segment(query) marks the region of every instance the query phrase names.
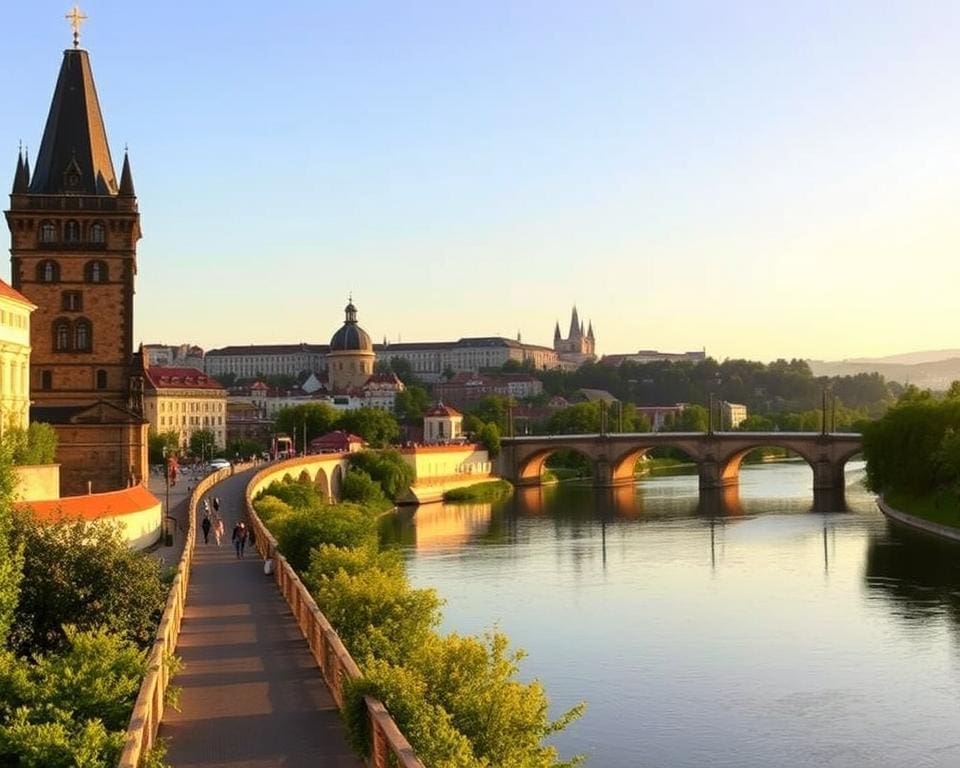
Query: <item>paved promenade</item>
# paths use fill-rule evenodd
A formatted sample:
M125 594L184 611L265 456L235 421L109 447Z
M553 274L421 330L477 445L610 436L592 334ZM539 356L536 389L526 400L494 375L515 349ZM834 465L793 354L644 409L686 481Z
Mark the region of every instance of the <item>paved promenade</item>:
M217 548L212 533L206 546L198 525L198 540L177 654L185 666L172 683L181 687L181 713L167 707L158 735L168 743L167 762L174 767L293 768L362 768L362 763L348 748L337 708L275 582L263 573L263 564L255 550L248 547L244 560L237 560L230 538L234 523L241 518L245 486L252 474L248 471L220 483L209 496L218 495L226 529L223 544Z

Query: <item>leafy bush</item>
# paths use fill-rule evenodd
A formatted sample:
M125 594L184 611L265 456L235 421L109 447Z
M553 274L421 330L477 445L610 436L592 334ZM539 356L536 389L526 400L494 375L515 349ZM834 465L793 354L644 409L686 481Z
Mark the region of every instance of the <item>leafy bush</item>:
M253 503L254 508L258 515L265 523L281 516L293 513L293 508L275 495L265 495Z
M362 451L354 453L350 457L351 468L361 469L379 483L387 497L395 499L407 491L414 481L415 475L413 468L406 462L397 450L384 450L382 451Z
M376 547L368 546L356 548L344 548L328 544L322 544L311 551L310 558L310 565L304 576L304 582L311 591L316 590L322 580L331 578L340 572L355 576L371 568L377 568L385 572L393 572L402 578L403 574L403 563L397 551L378 551Z
M350 501L366 505L383 506L387 499L380 484L374 480L366 471L352 466L344 477L341 490L341 498L345 501Z
M46 423L34 422L25 430L17 427L9 427L4 431L3 440L10 450L13 463L17 465L40 465L54 463L58 441L58 436L53 427Z
M347 548L375 545L377 533L376 519L354 504L340 504L313 508L276 519L271 526L281 552L296 571L303 572L309 567L311 550L325 543Z
M488 452L490 458L496 458L499 454L501 450L501 434L499 428L495 422L488 422L481 427L476 438L484 447Z
M295 482L282 483L274 480L263 492L268 495L275 497L291 507L296 508L311 508L323 504L324 500L316 486L311 483Z
M443 497L444 501L453 502L469 502L492 501L509 496L513 491L513 487L508 481L497 479L461 488L452 489L444 493Z
M22 545L12 539L13 519L12 501L14 477L12 470L12 453L9 446L5 443L0 446L0 651L5 646L9 632L14 620L15 611L19 598L23 559L22 554Z
M21 655L61 648L67 641L63 625L73 625L82 631L104 626L140 647L146 647L153 641L156 625L166 597L159 560L140 553L129 550L117 526L104 523L86 523L79 521L38 522L28 513L15 515L13 537L16 546L22 547L26 564L20 588L20 597L9 639L12 649Z
M316 583L313 595L318 605L336 629L339 636L353 656L362 664L372 657L399 664L409 657L414 650L427 639L431 630L439 623L441 600L433 589L411 589L404 576L391 569L386 571L375 567L354 575L341 571Z

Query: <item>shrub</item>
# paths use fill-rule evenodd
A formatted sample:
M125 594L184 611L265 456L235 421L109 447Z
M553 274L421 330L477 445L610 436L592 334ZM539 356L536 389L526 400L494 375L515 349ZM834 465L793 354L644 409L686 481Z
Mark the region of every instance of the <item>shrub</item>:
M39 523L28 512L14 516L14 539L22 548L29 567L24 570L19 599L9 640L11 647L21 655L63 647L66 640L64 625L72 625L83 631L104 625L140 647L147 647L153 640L157 621L167 594L159 561L147 555L129 550L116 525L75 521Z
M403 577L403 563L398 553L394 551L379 552L375 547L344 548L324 543L310 552L310 565L304 577L305 583L311 591L315 591L322 580L331 578L341 571L353 577L371 568L377 568L383 571L396 573L399 577Z
M352 503L326 506L297 512L275 519L271 526L280 550L294 569L301 573L309 567L311 550L323 544L330 544L340 547L350 548L375 545L377 534L376 519Z
M345 501L350 501L366 505L383 506L387 499L380 484L374 480L366 471L352 466L344 477L341 490L341 498Z
M10 427L4 431L3 440L10 450L13 463L19 465L35 465L50 464L55 461L58 438L57 434L53 427L45 423L35 422L30 424L26 430L18 427Z
M402 455L397 450L384 450L380 451L361 451L350 455L350 467L362 470L379 483L387 497L394 500L407 491L414 481L415 475L413 468L404 460Z
M293 508L275 495L265 495L253 502L254 509L265 524L272 519L294 512Z
M513 487L508 481L497 479L461 488L452 489L444 493L443 497L444 501L453 502L472 502L493 501L512 495Z
M284 482L274 481L263 491L267 495L275 497L291 507L296 508L309 508L321 505L324 501L316 486L311 483L299 482Z
M319 580L313 595L319 607L335 627L339 636L353 656L361 663L373 657L398 664L403 662L420 645L425 642L431 630L439 623L441 600L433 589L411 589L404 576L392 570L385 571L378 568L371 568L355 575L340 571L329 578Z

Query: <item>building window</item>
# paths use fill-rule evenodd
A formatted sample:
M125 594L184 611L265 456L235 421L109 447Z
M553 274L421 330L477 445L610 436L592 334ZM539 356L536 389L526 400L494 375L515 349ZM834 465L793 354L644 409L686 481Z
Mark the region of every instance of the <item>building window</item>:
M70 348L70 323L66 320L59 320L54 323L53 329L54 341L54 350L58 352L67 352Z
M46 390L52 389L52 371L48 370L43 370L41 373L41 389Z
M57 236L57 229L55 224L49 221L45 221L40 225L39 234L40 243L52 243L56 242Z
M59 266L57 262L51 260L47 260L39 263L37 267L37 282L53 283L59 282Z
M77 312L82 311L82 293L79 291L64 291L62 294L62 311L68 311Z
M103 224L99 222L94 222L90 228L90 242L96 244L101 244L105 243L105 228Z
M87 263L85 267L85 281L91 283L102 283L108 280L107 265L101 261L93 261Z
M92 348L92 327L89 321L82 319L76 322L74 330L74 350L80 352L89 352Z
M80 241L80 226L78 222L74 220L70 220L66 222L65 229L65 241L73 243Z
M102 390L107 388L107 371L103 369L99 369L96 373L96 389Z

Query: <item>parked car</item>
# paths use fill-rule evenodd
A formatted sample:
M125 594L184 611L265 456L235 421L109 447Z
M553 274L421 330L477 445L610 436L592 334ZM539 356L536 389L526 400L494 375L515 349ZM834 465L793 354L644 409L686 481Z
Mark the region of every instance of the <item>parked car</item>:
M231 464L228 460L224 459L213 459L210 463L210 467L212 471L216 471L229 468Z

